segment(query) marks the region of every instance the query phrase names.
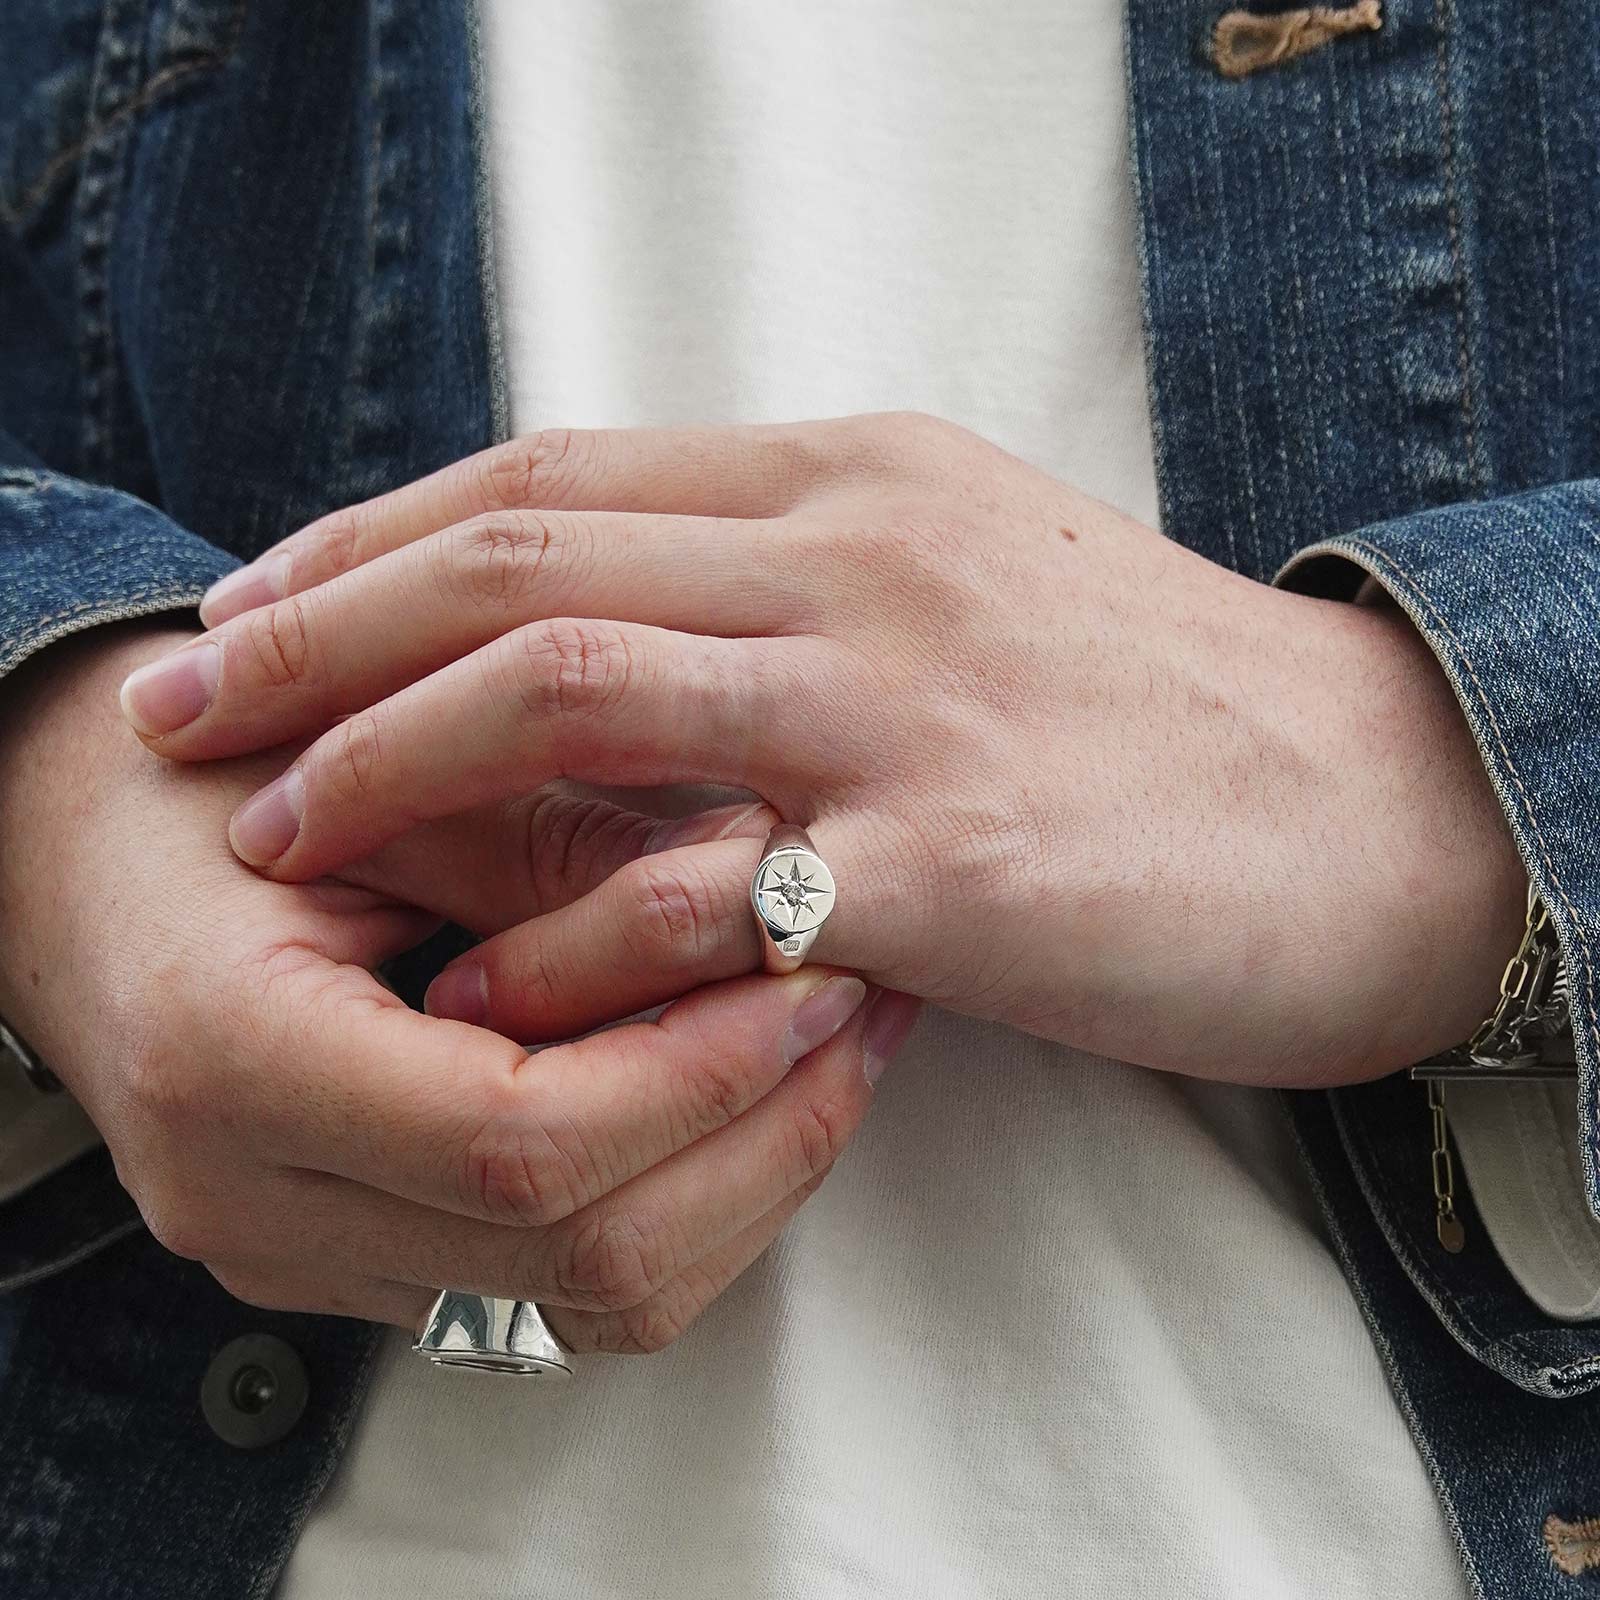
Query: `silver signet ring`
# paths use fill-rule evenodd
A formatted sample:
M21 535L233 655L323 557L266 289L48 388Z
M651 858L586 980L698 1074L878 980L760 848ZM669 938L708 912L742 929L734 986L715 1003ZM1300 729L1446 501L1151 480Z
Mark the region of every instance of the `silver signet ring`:
M805 961L819 931L834 908L836 892L834 877L814 848L806 831L794 825L781 825L771 830L750 884L750 899L760 932L765 969L782 974L793 971Z
M413 1348L437 1365L567 1380L573 1376L572 1354L559 1342L532 1301L491 1298L461 1291L441 1291Z

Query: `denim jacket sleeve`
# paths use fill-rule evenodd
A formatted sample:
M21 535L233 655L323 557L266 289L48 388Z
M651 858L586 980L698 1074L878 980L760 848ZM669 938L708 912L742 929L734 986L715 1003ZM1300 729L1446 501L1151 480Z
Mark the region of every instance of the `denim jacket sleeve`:
M210 583L238 562L146 503L120 491L86 483L29 463L25 452L0 433L0 674L8 673L37 650L72 633L103 623L193 607Z
M1417 512L1308 546L1278 572L1278 584L1331 598L1351 598L1371 578L1409 615L1436 655L1458 697L1529 874L1548 906L1567 968L1580 1080L1581 1162L1589 1208L1600 1216L1600 1024L1595 993L1600 942L1600 541L1600 480L1582 480L1489 500ZM1432 1242L1426 1147L1417 1149L1418 1120L1393 1082L1328 1095L1344 1154L1403 1267L1459 1340L1492 1367L1527 1389L1546 1394L1582 1392L1600 1383L1600 1337L1594 1329L1554 1323L1528 1303L1497 1264L1447 1257Z
M0 431L0 676L56 640L103 623L192 608L211 582L238 563L234 559L134 496L46 470L9 436ZM67 1266L139 1224L133 1204L117 1182L110 1159L103 1149L86 1152L0 1206L0 1293ZM7 1158L4 1131L0 1129L0 1172Z

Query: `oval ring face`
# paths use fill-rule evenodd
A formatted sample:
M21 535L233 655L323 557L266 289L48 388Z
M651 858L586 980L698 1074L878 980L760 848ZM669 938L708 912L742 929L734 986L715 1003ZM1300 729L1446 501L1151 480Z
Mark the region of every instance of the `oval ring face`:
M799 848L781 849L762 861L752 882L751 897L757 913L769 927L784 936L807 933L820 927L834 906L835 884L829 869L815 853Z

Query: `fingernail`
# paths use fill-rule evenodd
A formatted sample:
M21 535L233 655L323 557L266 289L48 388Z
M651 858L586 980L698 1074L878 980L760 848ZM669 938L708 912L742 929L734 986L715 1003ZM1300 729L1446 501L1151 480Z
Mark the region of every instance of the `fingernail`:
M921 1003L917 998L898 991L884 989L877 992L869 1007L864 1024L864 1073L869 1085L875 1085L888 1063L905 1042L916 1022Z
M246 611L275 602L283 597L287 586L288 557L279 555L268 557L239 569L220 580L207 591L199 607L201 620L208 627L214 627Z
M834 1036L859 1009L866 995L866 985L858 977L838 976L829 979L808 995L795 1011L783 1041L782 1050L784 1065L789 1067Z
M234 814L229 830L230 841L236 854L248 864L258 867L267 865L279 858L293 843L299 831L304 804L304 780L298 769L293 768L245 802Z
M424 995L424 1008L429 1016L481 1026L489 1015L486 972L478 963L466 962L446 969L435 977Z
M213 642L188 646L132 672L121 686L120 701L124 716L145 737L161 737L189 724L205 710L213 697L220 674L221 648Z

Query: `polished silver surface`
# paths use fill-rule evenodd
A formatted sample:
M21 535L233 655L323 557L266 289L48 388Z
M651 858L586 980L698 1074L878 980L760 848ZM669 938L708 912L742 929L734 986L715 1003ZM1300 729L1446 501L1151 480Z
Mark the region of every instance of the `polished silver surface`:
M556 1339L533 1302L489 1298L461 1291L443 1290L433 1305L422 1333L412 1348L437 1365L564 1380L573 1376L571 1353Z
M10 1066L19 1071L38 1092L46 1094L59 1093L62 1089L61 1082L20 1035L0 1019L0 1067Z
M783 973L793 971L805 961L817 935L836 904L836 884L829 869L816 852L804 830L789 824L773 828L751 880L750 899L758 924L765 936L761 941L766 970Z

